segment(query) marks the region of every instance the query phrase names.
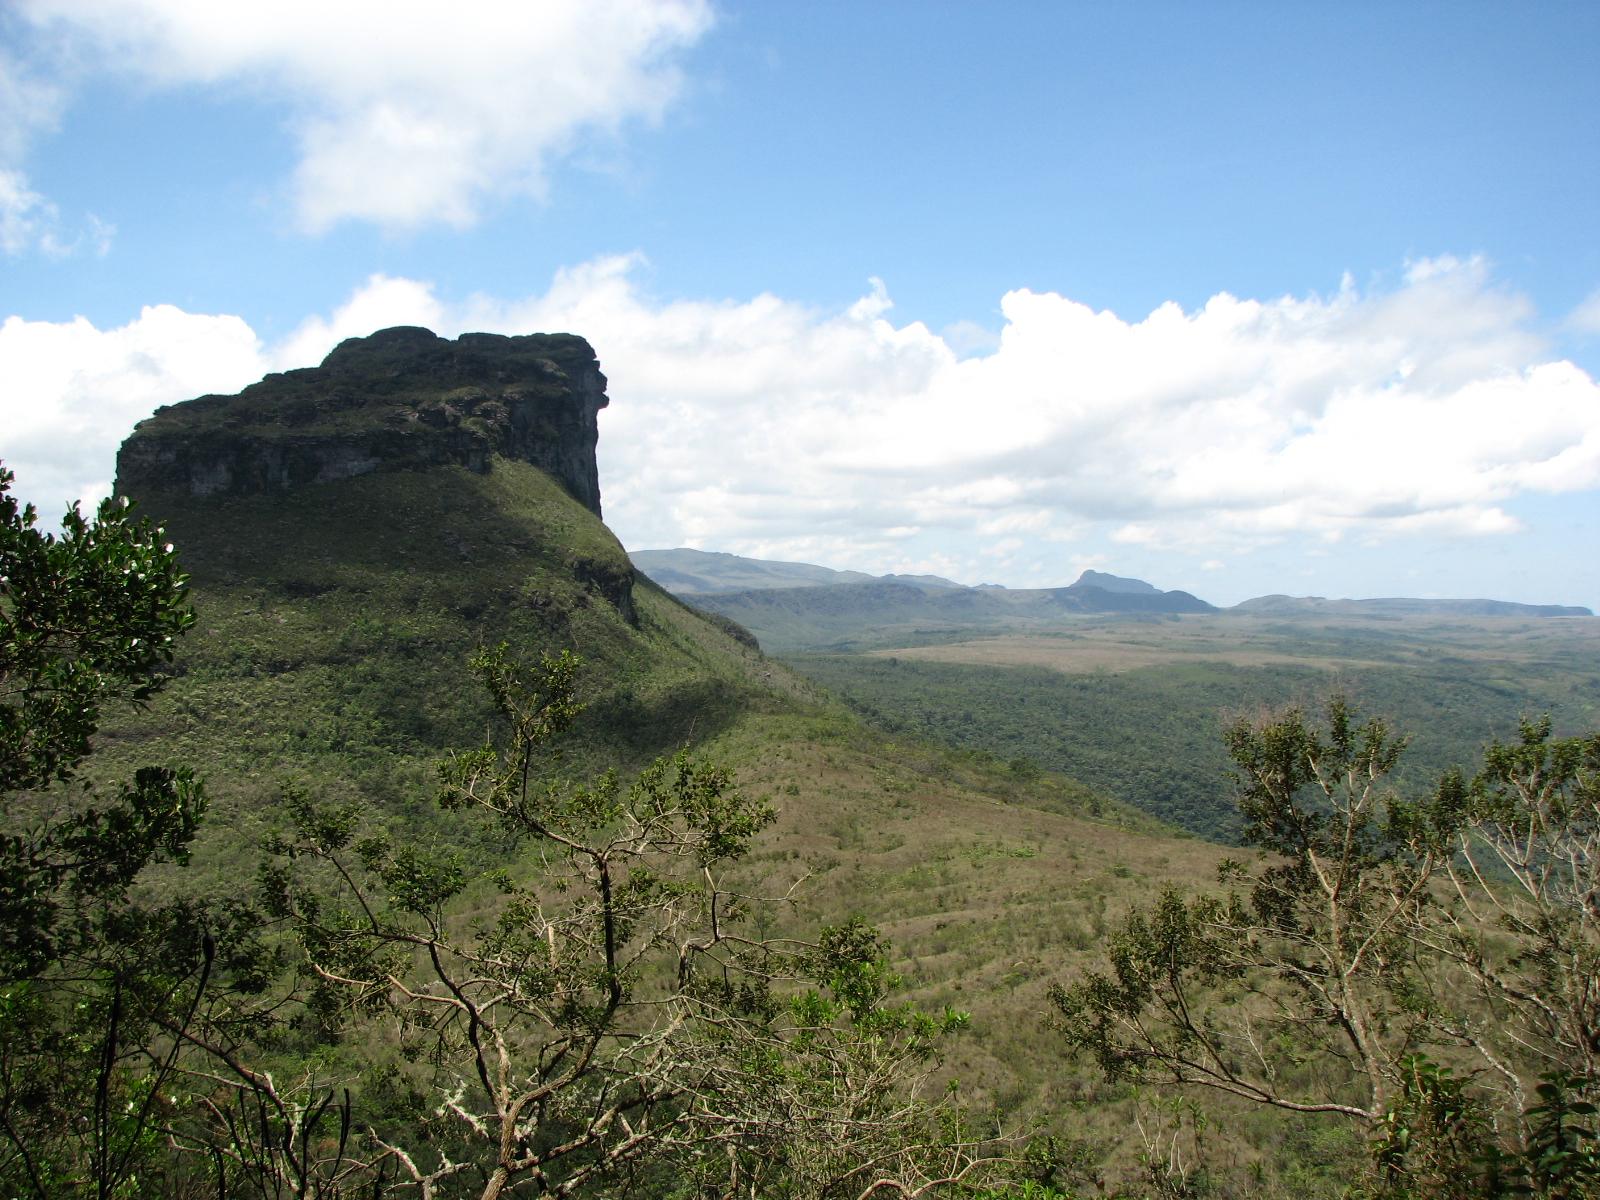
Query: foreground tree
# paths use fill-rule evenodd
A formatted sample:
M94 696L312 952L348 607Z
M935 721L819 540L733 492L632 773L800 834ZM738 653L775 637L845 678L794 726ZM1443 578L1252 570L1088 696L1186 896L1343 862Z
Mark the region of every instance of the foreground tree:
M473 662L503 717L503 737L441 764L439 801L446 809L493 820L510 850L504 867L473 873L460 858L370 833L355 808L324 805L296 792L286 802L295 827L263 874L264 908L292 929L304 955L306 1009L324 1035L382 1050L387 1090L398 1112L357 1114L325 1092L289 1089L249 1061L241 1025L210 1024L184 1034L204 1056L194 1075L211 1121L174 1130L179 1145L212 1155L223 1179L293 1195L341 1195L383 1186L431 1196L616 1193L664 1174L698 1195L917 1196L970 1177L982 1164L982 1147L919 1093L938 1038L963 1023L956 1013L932 1017L888 1002L895 983L878 936L860 924L826 931L815 945L758 939L747 933L751 908L785 900L748 895L730 883L732 869L773 815L768 805L742 795L726 772L682 755L652 765L626 786L612 773L584 786L540 778L548 742L576 718L573 656L546 659L530 680L499 650Z
M1051 992L1059 1025L1072 1049L1093 1055L1110 1077L1209 1088L1286 1110L1353 1119L1374 1142L1377 1188L1399 1194L1479 1196L1520 1186L1555 1195L1596 1168L1592 1130L1582 1124L1596 1086L1597 1011L1600 736L1552 741L1548 721L1524 725L1516 745L1491 745L1475 778L1452 771L1427 795L1405 798L1387 784L1406 742L1335 699L1321 728L1296 711L1257 726L1241 722L1228 731L1248 841L1263 853L1248 890L1186 899L1173 890L1130 918L1110 946L1110 969ZM1243 866L1229 862L1223 880L1244 879Z
M184 1020L209 959L181 909L143 909L128 902L129 889L151 863L183 860L204 806L200 789L185 769L160 766L142 768L128 781L103 790L78 778L105 706L116 701L142 703L162 686L175 641L193 624L183 574L160 529L135 518L126 501L106 501L91 520L69 508L59 535L40 531L35 510L10 496L12 474L0 466L0 794L5 805L0 850L0 1187L9 1195L111 1194L133 1177L150 1152L154 1099L174 1064L149 1038L157 1020Z
M1440 786L1451 807L1465 811L1465 825L1445 866L1454 903L1434 906L1418 939L1423 950L1457 964L1483 1002L1482 1019L1463 1025L1459 1032L1494 1061L1491 1047L1508 1042L1515 1060L1531 1063L1540 1073L1592 1079L1600 1074L1600 733L1586 738L1553 739L1550 718L1523 722L1516 742L1489 746L1481 771L1470 781L1453 772ZM1522 1106L1526 1100L1525 1077L1505 1064L1495 1066Z

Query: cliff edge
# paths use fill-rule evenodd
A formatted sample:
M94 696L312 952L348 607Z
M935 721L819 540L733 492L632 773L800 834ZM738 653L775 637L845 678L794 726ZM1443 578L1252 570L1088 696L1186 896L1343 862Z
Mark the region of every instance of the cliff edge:
M596 462L597 412L607 405L606 382L592 348L583 338L568 334L499 335L471 332L451 341L418 327L395 327L340 343L319 366L270 375L233 396L210 395L162 408L137 426L118 452L116 491L137 497L174 490L195 497L273 492L378 472L456 465L484 474L495 454L531 463L549 473L597 517L602 512Z

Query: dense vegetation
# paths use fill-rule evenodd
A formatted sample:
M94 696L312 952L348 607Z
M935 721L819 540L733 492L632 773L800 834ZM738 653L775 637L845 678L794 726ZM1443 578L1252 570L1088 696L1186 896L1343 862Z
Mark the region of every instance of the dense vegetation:
M1515 741L1489 745L1474 776L1448 771L1432 789L1405 795L1389 784L1407 741L1335 698L1321 727L1297 710L1261 724L1239 721L1227 733L1230 754L1240 773L1246 841L1263 852L1256 871L1228 862L1220 874L1229 891L1188 898L1169 888L1155 905L1133 913L1109 943L1110 968L1051 993L1070 1046L1094 1056L1108 1075L1199 1087L1304 1114L1354 1123L1371 1143L1373 1162L1360 1194L1384 1197L1583 1196L1600 1189L1600 1147L1594 1123L1600 1078L1600 735L1553 740L1548 721L1524 722Z
M1240 835L1229 762L1221 733L1232 718L1293 704L1310 705L1334 688L1358 700L1364 709L1402 722L1417 735L1401 769L1403 776L1423 780L1471 758L1486 740L1514 735L1522 716L1550 712L1563 732L1577 732L1600 720L1600 670L1586 654L1554 647L1512 662L1491 658L1498 635L1492 628L1460 627L1451 635L1391 624L1374 630L1321 627L1309 622L1281 626L1269 644L1289 652L1268 665L1184 659L1119 671L983 665L982 642L968 643L968 661L933 661L904 654L792 656L787 661L886 730L923 736L1056 771L1201 836L1234 843ZM1054 639L1040 638L1041 660ZM1350 663L1330 673L1326 662Z
M115 787L97 788L80 777L103 707L119 700L143 702L164 682L158 673L193 620L176 560L160 529L132 519L124 504L107 500L93 520L69 510L59 537L40 532L32 506L19 507L9 493L11 474L0 466L0 794L5 800L5 837L0 842L0 1179L9 1195L116 1194L138 1175L155 1106L174 1069L172 1055L144 1041L189 1003L183 977L212 967L214 943L200 953L196 912L184 903L142 904L131 894L142 872L159 861L183 861L206 805L187 767L145 764Z

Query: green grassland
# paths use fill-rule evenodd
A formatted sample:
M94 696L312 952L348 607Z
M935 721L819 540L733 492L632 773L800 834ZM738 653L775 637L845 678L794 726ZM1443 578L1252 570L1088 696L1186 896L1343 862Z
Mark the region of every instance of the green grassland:
M1046 633L910 645L857 655L794 655L786 660L889 732L911 733L1065 773L1089 786L1203 836L1229 840L1238 832L1220 731L1229 720L1292 704L1311 706L1335 690L1416 735L1403 778L1423 782L1453 764L1469 762L1485 741L1514 734L1519 717L1549 712L1560 733L1576 733L1600 723L1600 621L1592 618L1270 617L1219 615L1079 618Z

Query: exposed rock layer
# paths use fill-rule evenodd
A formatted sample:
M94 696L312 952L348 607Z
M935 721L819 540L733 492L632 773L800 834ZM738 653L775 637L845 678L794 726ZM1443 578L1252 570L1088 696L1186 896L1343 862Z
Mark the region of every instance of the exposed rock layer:
M119 451L117 490L137 497L173 489L195 496L265 493L383 471L454 465L486 473L495 454L527 461L547 471L598 517L601 507L595 454L598 410L606 406L605 379L586 340L570 334L495 335L473 332L451 342L419 327L397 327L340 343L319 366L270 375L235 396L207 396L163 408L138 426Z

